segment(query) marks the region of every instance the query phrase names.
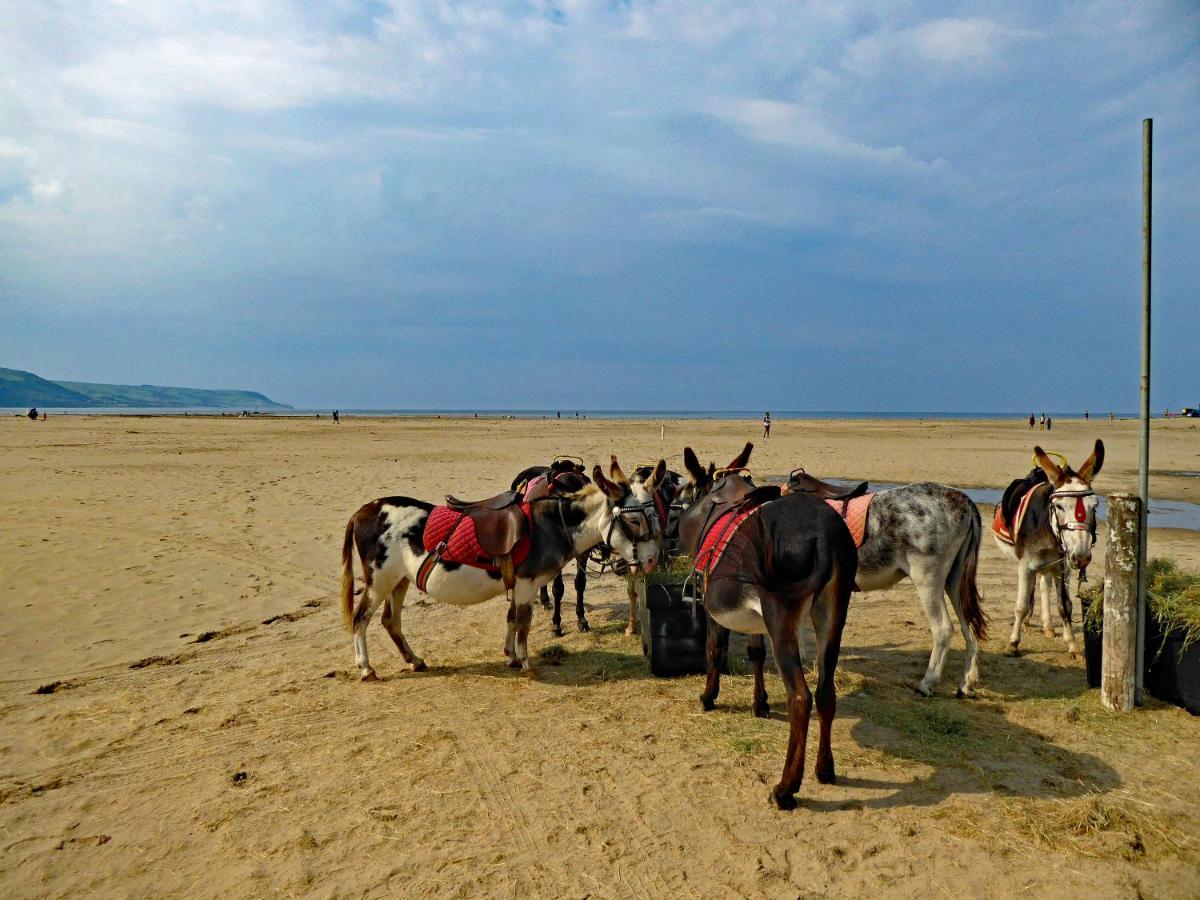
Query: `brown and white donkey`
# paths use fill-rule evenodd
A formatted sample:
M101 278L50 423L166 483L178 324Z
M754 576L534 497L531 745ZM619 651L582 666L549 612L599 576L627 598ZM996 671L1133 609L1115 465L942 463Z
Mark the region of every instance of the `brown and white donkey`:
M993 523L993 536L1002 552L1017 563L1018 578L1013 627L1006 653L1018 656L1022 626L1031 614L1035 580L1040 588L1043 634L1053 637L1050 597L1057 592L1059 610L1063 623L1063 636L1071 656L1078 656L1078 648L1072 626L1072 605L1067 584L1068 566L1077 570L1084 581L1096 538L1096 511L1098 500L1092 488L1092 481L1102 468L1104 457L1104 443L1097 438L1092 453L1076 472L1063 457L1061 467L1039 446L1034 448L1034 459L1038 467L1025 478L1015 480L1006 491Z
M415 672L427 668L425 662L413 652L401 630L401 612L409 584L423 584L423 591L434 599L454 605L474 605L506 592L505 578L499 568L455 561L427 548L426 529L432 514L447 509L403 495L374 500L361 507L347 523L341 554L341 607L349 630L353 633L356 663L364 682L377 679L368 657L366 629L377 608L383 607L382 623L404 659ZM575 492L552 495L528 503L521 561L512 560L505 653L511 666L530 671L527 644L533 602L540 587L551 581L567 562L603 542L636 569L655 566L662 532L651 493L655 484L630 483L613 457L608 479L597 465L592 472L593 483ZM356 605L353 596L353 553L357 548L365 589ZM665 460L656 466L657 478L665 475Z

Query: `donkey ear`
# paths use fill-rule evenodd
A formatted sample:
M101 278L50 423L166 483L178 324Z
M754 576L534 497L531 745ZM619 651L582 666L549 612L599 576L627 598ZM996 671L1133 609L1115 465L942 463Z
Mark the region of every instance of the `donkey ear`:
M660 458L647 481L648 488L652 492L658 488L665 478L667 469L665 459Z
M736 469L745 468L748 464L750 456L754 446L752 442L747 442L743 449L729 464L726 469Z
M683 455L684 463L685 468L694 483L698 485L705 483L705 471L691 447L685 447Z
M610 466L610 477L619 484L628 484L628 480L624 473L620 467L615 454L610 457L611 461Z
M1065 474L1063 470L1049 458L1040 446L1035 446L1034 451L1034 458L1038 465L1047 475L1055 487L1060 487L1065 481Z
M593 470L593 480L598 487L613 501L618 501L623 498L625 491L624 487L611 481L605 477L598 463Z
M1093 452L1080 468L1079 475L1084 482L1090 484L1093 479L1100 471L1104 462L1105 454L1104 446L1102 440L1097 438Z

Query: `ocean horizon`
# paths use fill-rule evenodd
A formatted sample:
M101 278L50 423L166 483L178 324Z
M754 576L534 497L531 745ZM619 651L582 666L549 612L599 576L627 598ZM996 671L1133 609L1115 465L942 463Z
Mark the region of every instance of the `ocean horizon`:
M463 409L449 408L419 409L393 408L338 408L339 415L369 417L407 417L555 419L702 420L761 420L764 411L738 410L677 410L585 409L575 410L496 408ZM930 419L953 420L1026 420L1030 412L954 411L771 410L772 421L845 419L852 420L913 420ZM70 408L38 407L51 415L199 416L240 416L242 409L161 407L104 407ZM300 407L285 409L248 410L258 417L310 417L331 415L333 407ZM1051 411L1046 414L1055 419L1071 420L1084 418L1084 412ZM0 408L0 414L20 415L27 411L20 408ZM1137 418L1137 412L1116 412L1117 419ZM1091 418L1105 420L1109 413L1105 411Z

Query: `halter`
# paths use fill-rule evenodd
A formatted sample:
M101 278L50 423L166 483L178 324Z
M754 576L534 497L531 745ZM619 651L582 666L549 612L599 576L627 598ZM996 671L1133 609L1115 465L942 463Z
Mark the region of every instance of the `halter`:
M604 543L611 547L614 528L619 530L634 547L639 543L651 540L659 541L663 529L653 498L651 500L635 504L614 506L605 538ZM645 529L640 527L636 533L631 532L627 521L639 518Z
M1084 497L1095 496L1095 492L1089 487L1083 488L1069 488L1055 490L1050 493L1051 519L1051 529L1063 555L1062 559L1066 559L1069 554L1063 540L1063 531L1088 531L1093 548L1097 539L1097 526L1094 507L1089 511L1084 501ZM1075 497L1076 501L1073 517L1069 520L1060 520L1061 509L1052 501L1065 497ZM1080 582L1086 581L1086 569L1080 569Z

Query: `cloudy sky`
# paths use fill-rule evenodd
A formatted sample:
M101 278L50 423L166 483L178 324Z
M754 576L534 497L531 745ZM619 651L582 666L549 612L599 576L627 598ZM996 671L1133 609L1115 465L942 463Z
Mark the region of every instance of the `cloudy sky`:
M292 404L350 407L501 407L1008 411L1137 409L1140 308L1141 119L1155 118L1155 408L1200 402L1200 6L1193 2L933 4L714 2L373 2L0 0L0 364L63 379L257 389Z

